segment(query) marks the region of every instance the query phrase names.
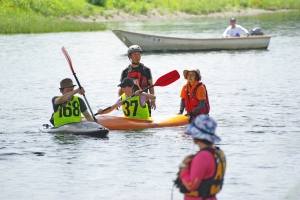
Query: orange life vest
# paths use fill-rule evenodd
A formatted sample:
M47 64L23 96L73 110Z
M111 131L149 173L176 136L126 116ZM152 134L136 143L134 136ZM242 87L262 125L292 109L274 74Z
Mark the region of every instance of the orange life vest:
M195 110L199 104L199 100L196 97L196 92L198 88L202 85L204 86L206 93L205 106L200 109L197 113L195 113L196 115L203 114L208 114L210 110L210 106L207 91L206 86L201 81L194 89L191 93L192 94L189 94L188 89L188 83L186 86L185 91L185 95L184 100L185 98L185 104L187 113L189 113Z

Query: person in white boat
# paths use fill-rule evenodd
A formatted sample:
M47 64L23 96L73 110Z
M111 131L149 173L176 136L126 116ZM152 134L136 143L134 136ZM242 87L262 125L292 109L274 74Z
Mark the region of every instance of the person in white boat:
M141 92L140 88L135 84L134 83L133 79L127 77L122 80L122 82L117 86L120 87L123 93L122 93L115 104L105 111L101 109L98 110L98 114L106 114L110 112L118 107L122 105L122 108L124 115L125 118L138 119L148 120L149 118L149 113L148 106L147 102L150 100L153 101L157 98L154 95L143 92ZM131 97L130 99L124 100L129 97ZM134 94L132 98L131 96Z
M132 45L128 48L127 53L128 57L130 61L130 64L122 71L120 81L121 83L124 78L129 77L133 79L136 85L138 85L142 90L148 87L149 86L153 85L151 70L142 63L140 63L142 50L140 46L136 45ZM151 116L151 109L156 109L156 105L155 100L152 100L147 102L149 111L149 115ZM154 87L153 87L149 89L149 93L153 95L155 95ZM118 96L121 96L123 92L121 86L118 91ZM148 93L148 90L145 92Z
M83 114L85 118L89 121L94 121L87 109L85 102L79 97L74 95L78 93L78 94L82 95L86 92L85 91L83 87L74 90L75 84L74 86L72 79L68 78L64 78L60 83L60 92L63 94L60 96L56 96L52 98L52 103L54 112L51 117L50 122L55 126L60 126L68 123L81 122L82 118L81 114Z
M222 37L239 37L243 34L247 36L247 38L250 34L249 31L240 25L236 24L236 19L234 18L230 18L230 26L228 26L224 32Z

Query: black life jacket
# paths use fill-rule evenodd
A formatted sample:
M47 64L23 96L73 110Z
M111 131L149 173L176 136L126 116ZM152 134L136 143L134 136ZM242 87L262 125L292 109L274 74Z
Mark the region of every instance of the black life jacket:
M137 85L142 89L144 89L148 87L149 85L146 75L145 68L144 64L140 63L137 70L136 70L130 65L128 66L127 77L129 77L133 79L136 85Z

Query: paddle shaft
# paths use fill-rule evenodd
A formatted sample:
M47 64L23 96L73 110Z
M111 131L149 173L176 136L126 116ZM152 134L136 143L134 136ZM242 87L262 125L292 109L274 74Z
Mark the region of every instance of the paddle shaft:
M71 59L66 49L64 48L66 47L62 47L62 50L68 62L73 75L74 75L76 81L80 89L81 88L82 88L80 83L73 68ZM88 107L93 118L96 123L97 121L88 102L87 98L86 97L84 93L83 96Z
M157 80L154 85L149 86L146 88L140 91L140 93L144 92L151 88L155 86L166 86L174 82L180 78L180 76L177 70L174 70L164 75L157 79ZM132 95L121 101L115 104L104 109L103 111L105 111L111 108L112 107L124 102L131 98L135 96L135 94L132 94ZM98 113L97 113L93 115L98 115Z

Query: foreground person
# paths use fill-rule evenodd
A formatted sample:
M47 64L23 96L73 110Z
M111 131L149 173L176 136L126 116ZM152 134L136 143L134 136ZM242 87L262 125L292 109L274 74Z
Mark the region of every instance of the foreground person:
M181 98L179 114L180 114L184 113L183 112L185 108L189 117L189 121L193 120L197 115L202 114L209 114L210 108L209 100L206 87L204 83L201 82L201 78L200 71L197 69L193 69L191 70L184 70L183 72L184 78L188 81L182 88L180 96Z
M54 112L51 117L50 122L55 126L60 126L68 123L81 122L82 118L81 114L83 114L85 118L89 121L94 121L87 109L85 102L79 97L74 95L78 93L78 94L83 95L85 92L84 88L78 88L74 90L75 86L70 78L65 78L67 79L63 79L60 83L60 91L62 94L62 96L56 96L52 98L52 103Z
M104 111L102 109L98 110L98 114L106 114L110 112L116 108L122 105L122 109L124 114L124 117L126 117L134 119L139 119L148 120L150 116L149 115L149 111L147 101L149 100L154 101L156 98L156 96L142 92L141 94L138 86L134 84L134 81L130 78L128 77L123 79L122 83L118 85L121 89L123 92L115 104L108 109ZM124 100L128 97L132 96L134 94L136 95L132 97L125 101Z
M180 167L179 176L175 182L181 193L184 193L184 200L216 200L216 194L219 193L222 188L223 184L225 171L226 167L226 160L224 152L218 147L213 145L215 142L219 142L222 140L215 133L216 128L217 124L212 118L206 115L199 115L193 120L191 124L185 126L187 133L192 137L195 144L199 147L200 151L196 154L187 156L182 162L179 166Z

